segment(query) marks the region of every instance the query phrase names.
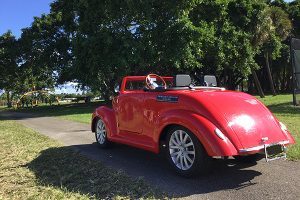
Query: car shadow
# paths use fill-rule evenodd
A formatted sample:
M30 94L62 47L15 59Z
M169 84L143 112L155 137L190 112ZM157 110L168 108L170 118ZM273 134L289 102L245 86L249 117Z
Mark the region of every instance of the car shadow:
M226 161L222 160L214 160L212 167L210 172L199 177L187 178L181 177L174 173L170 169L164 156L141 150L118 144L108 149L99 149L96 143L93 144L79 145L55 148L50 148L43 151L38 157L28 164L28 168L35 173L40 182L46 185L52 185L56 187L61 187L61 183L53 178L45 172L55 169L60 172L60 177L68 177L72 176L73 170L65 170L66 165L60 163L68 163L71 167L77 159L76 157L61 157L62 161L53 162L55 166L42 164L46 160L56 158L56 155L63 154L66 150L71 149L93 160L97 160L105 165L117 170L120 170L133 177L141 177L154 188L158 188L163 192L173 197L177 198L197 194L203 194L223 190L227 190L231 189L238 190L256 184L251 181L256 177L261 175L261 173L249 168L252 165L238 163L232 159ZM63 186L72 191L78 190L82 193L87 194L98 195L94 188L90 187L86 187L82 189L71 183ZM94 175L87 173L95 169L87 169L86 175L81 177L83 182L89 182L90 177Z

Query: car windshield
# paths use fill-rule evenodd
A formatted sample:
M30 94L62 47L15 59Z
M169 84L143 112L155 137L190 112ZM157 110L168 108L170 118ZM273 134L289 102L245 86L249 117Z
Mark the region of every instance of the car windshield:
M143 90L145 87L145 80L128 80L126 81L125 90L128 91ZM172 88L173 86L173 80L171 79L172 80L168 79L165 79L166 85L167 83L167 88ZM161 80L156 80L158 81L153 80L159 85L163 85L163 84Z
M143 80L129 80L126 82L125 89L126 91L141 90L143 90L145 86L145 81Z
M216 78L213 76L204 76L199 78L193 79L187 75L178 75L174 77L162 77L166 83L166 88L164 89L163 90L179 90L188 89L191 85L194 89L200 86L216 87ZM126 82L124 90L127 91L141 91L146 89L146 83L143 77L131 77L126 80ZM155 82L156 85L158 85L157 90L162 90L159 86L163 86L164 84L162 80L154 77L150 79Z

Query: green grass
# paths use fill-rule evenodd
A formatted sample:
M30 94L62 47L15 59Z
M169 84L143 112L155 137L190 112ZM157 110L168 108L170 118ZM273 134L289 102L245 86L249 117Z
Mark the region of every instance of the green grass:
M4 111L9 110L11 109L6 106L0 106L0 111Z
M292 103L292 95L278 95L276 96L267 96L264 98L259 98L259 100L263 102L273 113L278 119L286 125L288 129L291 133L296 141L296 144L292 145L288 150L288 158L294 160L299 160L300 158L300 106L293 106Z
M105 102L104 102L98 101L100 102L95 102L84 104L86 103L74 103L70 104L54 105L50 106L44 105L36 107L30 108L24 108L16 109L15 111L21 112L25 112L37 114L43 116L50 116L57 117L68 120L84 123L90 123L92 115L92 112L98 107L102 105L105 105Z
M42 135L13 121L0 121L0 199L126 199L149 198L163 198L165 197L158 191L145 184L143 180L138 178L134 179L129 177L122 172L113 170L104 166L99 162L88 159L76 152L70 147L64 147L57 142Z

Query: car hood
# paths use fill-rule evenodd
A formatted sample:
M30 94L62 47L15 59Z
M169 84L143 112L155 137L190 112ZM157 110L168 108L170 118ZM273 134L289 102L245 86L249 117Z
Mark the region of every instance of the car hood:
M238 140L240 144L234 145L237 147L247 148L265 144L270 144L288 140L287 135L281 129L278 121L266 107L254 97L245 93L230 91L206 91L197 93L198 100L203 103L204 102L214 115L218 125L223 130L225 135L234 142Z

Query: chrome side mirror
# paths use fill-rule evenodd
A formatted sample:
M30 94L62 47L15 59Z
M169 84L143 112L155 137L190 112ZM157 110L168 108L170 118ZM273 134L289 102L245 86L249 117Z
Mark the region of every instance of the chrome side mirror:
M114 89L114 92L117 94L121 93L120 92L120 86L118 85L116 85Z

